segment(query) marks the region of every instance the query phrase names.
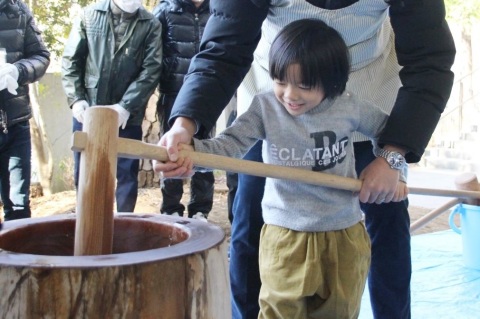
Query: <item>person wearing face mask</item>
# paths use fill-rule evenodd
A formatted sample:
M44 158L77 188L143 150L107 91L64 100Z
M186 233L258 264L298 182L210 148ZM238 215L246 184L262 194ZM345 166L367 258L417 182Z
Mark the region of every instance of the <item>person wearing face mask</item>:
M142 123L148 101L158 83L162 57L161 26L157 19L142 6L141 0L102 0L83 9L79 17L74 23L65 47L62 60L62 83L68 102L73 114L73 131L81 131L85 110L91 106L100 105L108 106L117 111L119 115L119 137L142 140ZM118 158L117 166L116 208L118 212L133 212L136 204L138 189L138 179L139 159ZM78 186L80 153L74 151L74 169L75 185Z
M4 220L11 220L31 217L29 194L31 167L31 141L29 120L32 116L29 94L29 84L38 81L45 73L50 63L50 54L41 37L41 33L36 25L32 14L24 2L16 0L0 0L0 193L3 204Z

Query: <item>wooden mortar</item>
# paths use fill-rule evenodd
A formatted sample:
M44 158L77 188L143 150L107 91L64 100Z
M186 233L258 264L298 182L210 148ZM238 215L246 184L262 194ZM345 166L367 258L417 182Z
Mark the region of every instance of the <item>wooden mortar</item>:
M113 254L88 256L74 256L75 214L7 221L0 233L0 318L23 318L27 319L48 318L157 318L172 319L185 318L222 319L231 317L227 253L224 231L216 225L195 220L156 214L117 214L114 218Z

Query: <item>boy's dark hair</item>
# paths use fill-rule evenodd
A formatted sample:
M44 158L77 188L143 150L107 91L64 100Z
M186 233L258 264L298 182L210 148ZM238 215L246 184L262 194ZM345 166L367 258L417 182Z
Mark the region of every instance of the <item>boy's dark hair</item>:
M299 63L301 72L302 84L308 87L322 87L325 93L325 98L334 98L344 92L348 79L350 68L350 61L348 48L339 33L334 29L325 24L323 21L314 19L302 19L293 22L284 27L276 36L271 46L269 54L269 73L271 78L282 81L286 80L288 66Z

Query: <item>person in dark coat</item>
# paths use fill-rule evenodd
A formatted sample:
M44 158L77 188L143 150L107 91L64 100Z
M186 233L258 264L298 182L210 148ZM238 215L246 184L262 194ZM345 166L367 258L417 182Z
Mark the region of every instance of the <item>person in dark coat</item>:
M162 0L153 11L154 15L158 18L162 25L163 59L163 64L159 87L161 95L157 105L157 112L162 119L163 134L168 131L168 120L177 95L182 85L191 60L195 54L199 52L200 42L205 26L210 15L209 10L209 0ZM197 219L206 220L213 205L215 175L211 172L196 172L192 177L190 183L190 200L187 207L188 217ZM183 195L183 181L179 179L161 179L161 188L163 200L159 211L164 214L183 216L186 207L180 202ZM207 136L213 136L213 128Z
M31 217L30 202L29 197L30 193L31 163L31 141L29 120L32 116L28 85L39 80L45 73L50 63L50 54L41 37L41 33L35 23L32 13L24 2L19 0L0 0L0 193L3 204L4 216L5 221Z

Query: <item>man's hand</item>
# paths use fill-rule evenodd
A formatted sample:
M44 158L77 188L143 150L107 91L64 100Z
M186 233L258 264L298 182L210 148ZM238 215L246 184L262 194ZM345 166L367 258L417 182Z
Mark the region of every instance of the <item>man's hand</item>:
M5 63L4 65L0 66L0 77L2 77L8 74L9 75L16 81L18 81L19 73L19 72L16 66L10 63Z
M9 93L13 95L17 95L18 82L19 72L16 66L12 64L8 63L6 63L0 67L0 91L6 89L7 89Z
M400 193L396 197L397 186L399 182L399 171L391 168L383 158L377 158L369 164L360 174L359 179L363 181L359 196L359 200L364 203L373 203L380 204L385 202L389 202L395 199L397 201L405 199L406 197L401 198Z
M399 181L396 189L395 194L392 200L393 202L397 202L402 201L406 199L409 193L409 191L406 183L401 181Z
M158 143L158 145L166 148L170 161L165 163L159 162L155 162L154 168L156 172L161 172L164 178L179 177L191 177L191 168L190 172L183 162L177 162L179 159L179 150L181 149L180 144L190 144L191 141L196 130L196 125L194 121L188 118L182 117L178 117L175 121L170 130L164 134Z
M72 106L72 113L74 117L78 122L83 123L84 119L84 114L85 110L89 107L89 104L84 100L77 100Z
M125 129L127 122L130 116L130 112L128 111L119 104L115 104L113 105L106 105L104 106L115 110L118 114L118 125L121 129Z
M153 167L155 172L160 172L163 178L185 178L192 177L195 172L193 169L193 163L192 159L188 156L180 156L176 162L169 161L164 163L153 160ZM185 144L179 144L179 151L194 151L193 146ZM171 168L166 175L162 170L167 167Z

